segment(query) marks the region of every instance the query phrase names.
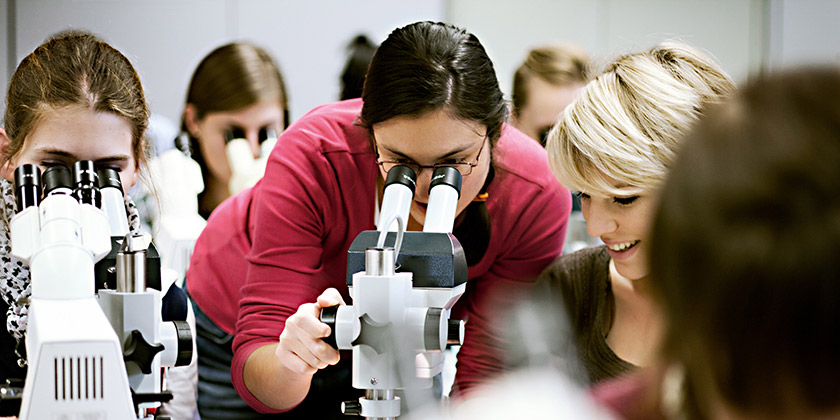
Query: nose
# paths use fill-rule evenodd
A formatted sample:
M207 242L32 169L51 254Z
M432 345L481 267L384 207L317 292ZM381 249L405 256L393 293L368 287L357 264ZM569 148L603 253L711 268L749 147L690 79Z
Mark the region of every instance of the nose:
M259 130L251 130L247 135L247 139L250 146L253 157L255 159L259 158L261 155L260 143L259 138Z
M420 168L418 173L416 174L417 178L416 178L415 199L422 202L428 202L430 184L434 168Z
M586 227L588 235L592 237L600 237L613 232L617 229L617 222L607 206L600 199L592 198L581 200L581 211L586 221Z

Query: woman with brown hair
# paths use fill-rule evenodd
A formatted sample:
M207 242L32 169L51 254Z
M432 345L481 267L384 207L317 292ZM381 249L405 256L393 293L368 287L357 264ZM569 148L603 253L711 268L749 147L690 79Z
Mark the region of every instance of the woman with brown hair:
M12 77L7 91L4 125L0 130L0 193L2 200L0 207L0 291L4 329L0 329L0 383L12 379L22 379L26 376L25 339L28 322L28 311L31 288L29 267L11 255L9 222L17 212L13 182L15 169L22 164L35 164L43 171L50 167L61 165L71 167L76 161L91 160L99 168L111 168L118 171L125 196L125 205L131 232L139 232L138 212L130 196L125 194L136 182L147 161L144 135L149 121L149 110L139 76L128 59L113 47L88 32L67 32L52 37L23 59ZM173 285L164 299L164 306L180 304L182 311L164 312L164 318L179 319L186 317L187 303L182 291Z
M182 130L189 134L191 155L201 166L204 189L199 195L199 214L206 219L215 208L225 199L236 192L230 188L232 169L226 150L226 143L232 139L247 139L253 159L259 158L268 151L262 150L261 143L280 134L289 125L288 95L283 78L276 63L266 51L250 43L236 42L218 47L203 58L195 70L190 82L183 113Z

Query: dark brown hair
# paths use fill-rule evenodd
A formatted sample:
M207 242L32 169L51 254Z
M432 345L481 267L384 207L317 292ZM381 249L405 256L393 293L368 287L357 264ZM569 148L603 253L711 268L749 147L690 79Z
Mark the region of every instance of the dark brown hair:
M361 125L371 130L372 125L398 116L418 116L440 109L445 109L454 117L479 123L487 127L487 136L493 146L499 139L502 127L507 115L507 107L496 76L493 65L484 48L474 35L449 24L430 22L417 22L393 31L379 47L372 60L367 74L362 97L364 102L360 118Z
M710 402L716 398L740 412L777 418L800 418L806 415L840 409L840 393L836 385L840 367L836 346L840 339L840 317L836 314L840 301L840 208L840 69L826 68L801 70L758 78L726 104L714 110L692 131L666 183L652 230L651 279L668 324L663 348L667 357L684 365L689 386L695 395L700 418L708 418Z
M87 107L95 111L112 113L127 120L132 128L132 147L137 166L146 160L143 137L150 115L139 76L127 58L113 47L89 33L73 31L55 35L23 59L11 79L6 97L5 128L11 142L3 158L6 162L20 151L26 138L46 113L53 109L75 105Z

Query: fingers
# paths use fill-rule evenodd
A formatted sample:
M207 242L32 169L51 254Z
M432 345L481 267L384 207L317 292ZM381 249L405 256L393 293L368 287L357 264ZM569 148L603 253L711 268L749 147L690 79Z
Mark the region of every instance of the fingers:
M297 373L311 375L318 370L337 363L340 358L338 350L334 349L321 339L330 334L330 328L318 319L320 309L316 303L308 303L300 306L297 312L288 318L284 329L279 338L279 344L275 352L279 361L290 370Z

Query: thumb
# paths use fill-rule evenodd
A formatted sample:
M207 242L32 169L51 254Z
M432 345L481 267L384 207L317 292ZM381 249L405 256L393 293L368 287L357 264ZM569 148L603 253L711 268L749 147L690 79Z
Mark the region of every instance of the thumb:
M327 307L338 305L344 305L345 303L340 293L334 288L328 288L317 298L317 302L318 306L322 308Z

